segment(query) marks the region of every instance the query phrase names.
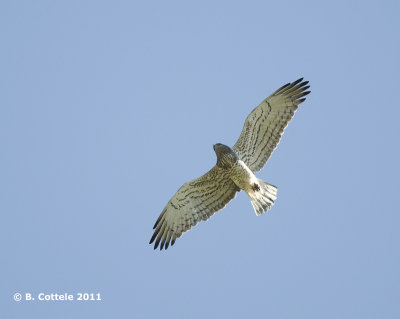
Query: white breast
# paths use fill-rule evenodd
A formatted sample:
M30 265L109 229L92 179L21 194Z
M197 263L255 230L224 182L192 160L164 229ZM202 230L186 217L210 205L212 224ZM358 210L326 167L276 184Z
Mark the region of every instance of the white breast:
M252 189L252 185L254 185L254 183L257 183L257 179L253 173L242 160L238 160L232 168L232 175L231 177L237 186L246 191L248 191Z

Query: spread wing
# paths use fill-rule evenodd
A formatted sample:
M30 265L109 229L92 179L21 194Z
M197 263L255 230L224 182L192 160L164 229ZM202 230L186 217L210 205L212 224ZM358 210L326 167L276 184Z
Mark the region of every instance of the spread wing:
M237 154L253 172L260 170L265 164L274 150L277 146L286 127L293 116L299 104L305 101L303 97L311 92L306 90L311 86L305 86L309 83L302 78L292 83L289 83L281 87L267 98L249 114L245 121L243 129L239 138L233 148Z
M184 184L170 200L158 218L153 228L155 230L150 242L151 245L155 239L154 249L156 250L161 241L160 250L168 248L169 244L173 245L177 239L185 232L189 230L200 221L206 220L219 210L225 207L229 201L236 196L236 192L240 190L229 177L228 172L215 165L211 170L199 178Z

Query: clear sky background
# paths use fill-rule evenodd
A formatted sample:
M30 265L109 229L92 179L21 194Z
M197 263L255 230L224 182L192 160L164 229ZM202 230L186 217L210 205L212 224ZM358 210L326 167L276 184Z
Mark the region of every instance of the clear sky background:
M1 318L400 318L400 268L399 155L400 1L392 1L38 1L0 1L0 74L1 202ZM156 251L148 244L154 222L170 198L184 182L199 177L215 164L214 143L234 144L250 111L279 86L303 76L310 81L312 92L300 107L268 164L257 176L279 187L278 198L272 211L257 218L246 195L242 192L223 210L185 234L168 251ZM100 292L103 301L81 302L15 302L12 294Z

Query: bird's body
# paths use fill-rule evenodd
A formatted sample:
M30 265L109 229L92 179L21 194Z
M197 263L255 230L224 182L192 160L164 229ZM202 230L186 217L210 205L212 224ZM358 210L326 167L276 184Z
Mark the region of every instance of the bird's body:
M238 160L233 166L230 173L232 181L242 190L244 190L247 192L254 191L260 188L259 184L258 186L258 181L254 174L247 166L242 160Z
M273 204L276 197L277 190L276 187L258 179L243 161L239 159L238 155L230 148L227 146L219 143L213 146L217 156L217 165L226 171L223 173L231 177L230 178L240 190L244 190L248 196L252 204L257 215L261 214L270 208Z
M206 220L216 212L224 207L241 189L246 192L257 215L264 213L273 205L276 198L277 191L276 187L256 177L254 173L262 168L279 142L285 128L293 116L298 105L306 100L302 98L309 93L307 83L300 79L292 83L289 83L277 90L252 111L246 120L241 135L233 148L219 143L214 145L214 150L217 156L217 163L211 170L199 178L184 184L170 200L160 215L154 226L155 231L149 243L155 242L155 250L160 244L160 249L168 248L169 244L173 245L178 237L202 220Z

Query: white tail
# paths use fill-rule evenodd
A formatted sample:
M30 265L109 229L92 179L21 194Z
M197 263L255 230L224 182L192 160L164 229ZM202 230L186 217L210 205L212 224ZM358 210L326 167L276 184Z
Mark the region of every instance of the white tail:
M270 209L277 197L277 187L265 182L260 179L258 179L259 188L258 185L255 185L254 190L247 192L249 198L257 216L258 216L264 213L269 209Z

